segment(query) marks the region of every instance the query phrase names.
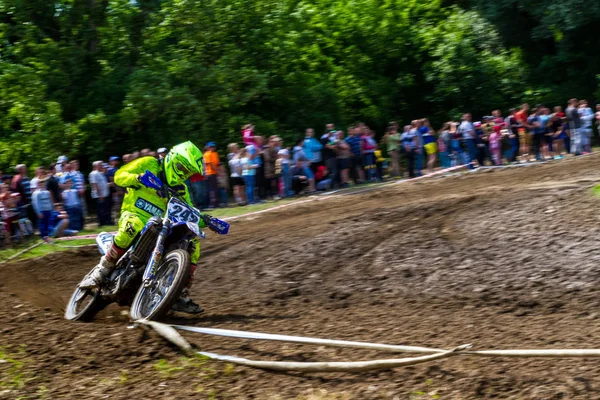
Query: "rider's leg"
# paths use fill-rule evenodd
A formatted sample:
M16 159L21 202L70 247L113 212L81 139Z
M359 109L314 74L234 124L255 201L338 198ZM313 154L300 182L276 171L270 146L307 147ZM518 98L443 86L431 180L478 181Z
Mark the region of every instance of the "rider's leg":
M108 249L106 254L102 257L98 265L84 279L79 285L80 288L88 288L97 287L102 281L114 268L116 263L125 252L137 235L145 227L145 221L135 214L126 212L120 218L118 231L114 238L113 242Z

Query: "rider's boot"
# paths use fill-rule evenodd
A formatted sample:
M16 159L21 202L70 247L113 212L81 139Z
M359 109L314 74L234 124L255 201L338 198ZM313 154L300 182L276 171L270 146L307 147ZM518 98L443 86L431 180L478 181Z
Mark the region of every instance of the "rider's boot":
M99 264L79 283L79 288L84 289L88 289L98 287L114 268L116 263L123 254L124 254L125 250L119 248L113 243L110 247L105 255L101 258Z
M197 266L198 265L192 264L190 270L190 280L187 287L183 290L179 298L173 306L171 310L181 312L192 314L198 314L204 312L203 308L192 300L189 296L189 290L193 284L193 280Z

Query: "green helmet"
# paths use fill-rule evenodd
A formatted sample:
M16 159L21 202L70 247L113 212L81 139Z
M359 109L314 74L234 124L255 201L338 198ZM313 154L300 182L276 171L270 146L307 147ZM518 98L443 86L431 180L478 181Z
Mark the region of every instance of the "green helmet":
M164 160L164 170L167 182L166 183L170 186L175 186L183 184L186 179L195 174L203 174L203 155L199 148L190 141L188 141L173 147L166 156Z

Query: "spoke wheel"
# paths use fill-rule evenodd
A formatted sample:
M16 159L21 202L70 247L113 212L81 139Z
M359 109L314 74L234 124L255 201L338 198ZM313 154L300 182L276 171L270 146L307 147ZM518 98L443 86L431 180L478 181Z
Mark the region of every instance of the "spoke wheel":
M99 289L82 289L77 287L71 297L67 305L65 312L65 318L68 320L88 321L94 318L95 315L104 308L105 304L101 297Z
M136 295L131 307L130 314L133 320L141 319L154 320L158 319L167 313L171 308L188 282L190 270L190 256L186 251L180 250L174 250L167 254L162 261L158 268L154 279L148 283L143 283Z

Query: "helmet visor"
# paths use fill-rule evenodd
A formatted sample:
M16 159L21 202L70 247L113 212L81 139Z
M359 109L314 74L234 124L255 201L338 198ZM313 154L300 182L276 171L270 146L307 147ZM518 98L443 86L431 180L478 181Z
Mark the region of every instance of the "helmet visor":
M181 174L186 179L192 175L193 175L193 172L187 169L182 163L178 162L175 165L176 168Z

